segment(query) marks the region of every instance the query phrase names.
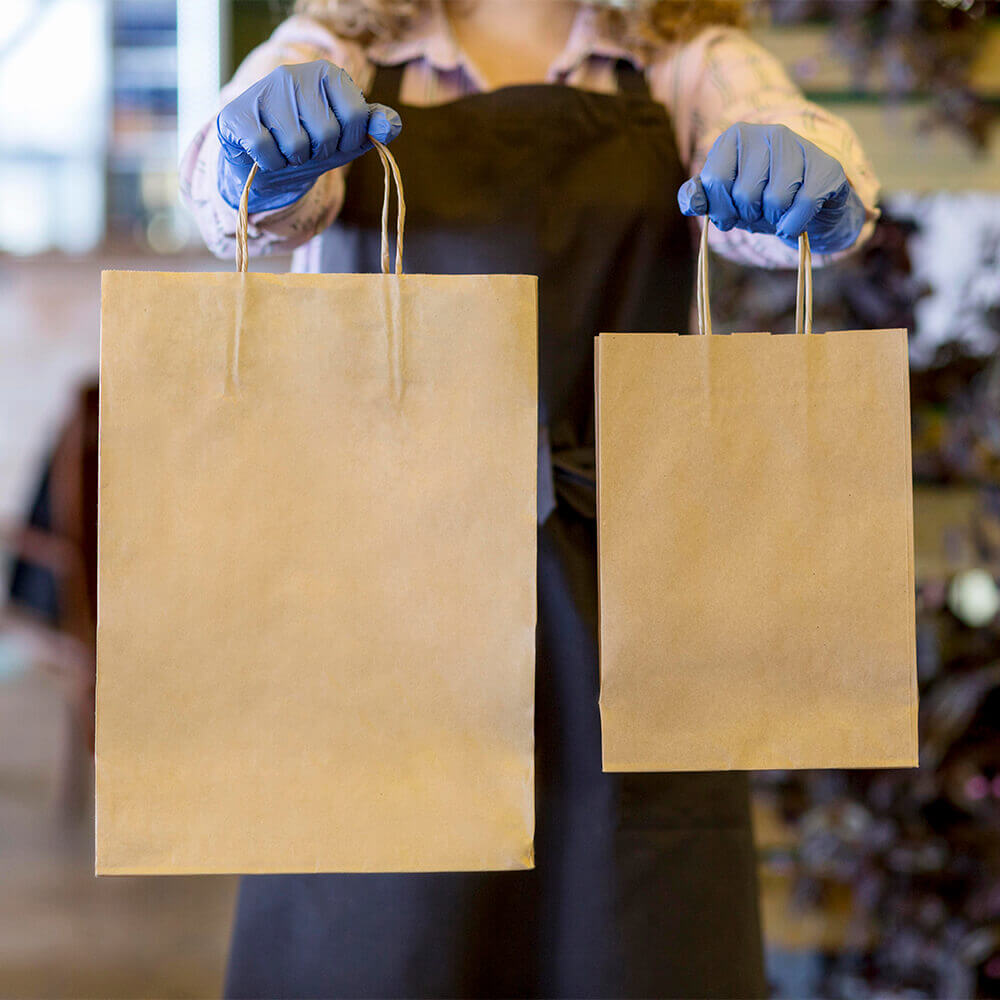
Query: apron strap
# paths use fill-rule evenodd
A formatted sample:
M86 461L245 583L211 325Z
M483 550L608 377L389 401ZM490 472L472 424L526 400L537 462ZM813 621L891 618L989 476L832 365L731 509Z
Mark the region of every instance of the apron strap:
M392 65L377 64L374 76L368 90L368 100L375 99L380 103L395 107L399 104L403 77L408 61Z
M647 79L643 70L637 68L630 60L622 58L616 61L615 72L619 93L634 96L651 97Z

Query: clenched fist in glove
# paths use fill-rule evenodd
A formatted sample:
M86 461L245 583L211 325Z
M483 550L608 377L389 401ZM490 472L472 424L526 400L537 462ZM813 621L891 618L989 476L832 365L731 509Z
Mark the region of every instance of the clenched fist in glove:
M737 227L756 233L776 234L785 244L795 247L800 233L807 232L812 250L823 253L846 249L855 242L867 216L863 204L851 186L839 161L785 126L736 123L721 134L712 147L700 173L683 184L678 193L679 206L685 216L707 215L720 231Z
M367 103L364 96L344 70L322 59L308 63L279 66L224 107L217 119L217 129L222 148L218 165L218 189L228 204L237 209L246 178L255 162L259 168L249 195L250 213L282 207L299 199L322 173L351 161L372 147L368 135L389 144L402 130L399 114L385 105Z

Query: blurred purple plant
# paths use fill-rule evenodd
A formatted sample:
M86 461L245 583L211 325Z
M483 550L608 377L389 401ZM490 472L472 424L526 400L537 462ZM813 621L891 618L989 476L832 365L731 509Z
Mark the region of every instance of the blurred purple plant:
M886 100L895 103L911 96L928 96L931 108L921 124L923 128L945 128L958 132L980 151L987 147L990 125L996 116L996 108L975 93L970 81L970 71L985 39L984 23L1000 14L1000 4L992 0L795 0L758 0L757 6L775 23L784 25L823 20L831 25L831 42L836 53L849 65L852 90L870 92L876 71L881 70Z

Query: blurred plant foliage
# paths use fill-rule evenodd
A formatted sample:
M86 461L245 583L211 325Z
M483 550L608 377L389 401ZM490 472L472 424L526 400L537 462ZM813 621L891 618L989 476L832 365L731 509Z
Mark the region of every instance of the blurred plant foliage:
M907 328L923 362L910 371L914 478L918 487L939 496L963 494L962 515L933 521L948 568L934 569L918 579L916 636L919 674L920 770L767 772L755 776L755 794L782 820L789 835L765 850L764 869L791 887L791 920L814 926L817 913L827 929L844 928L837 942L810 956L808 983L780 982L781 945L772 969L778 996L820 996L834 1000L1000 997L1000 625L996 581L1000 573L1000 285L996 280L1000 235L995 199L948 194L889 200L872 239L849 258L815 272L815 330ZM713 257L713 302L718 330L792 330L794 321L795 273L744 268ZM928 327L924 306L936 305L935 330ZM955 292L941 299L942 282Z
M945 590L935 581L920 589L917 641L921 678L920 730L922 767L917 771L858 771L768 772L756 777L756 794L768 800L797 835L791 844L769 850L763 864L791 879L793 908L802 912L823 908L828 897L842 898L841 887L849 888L850 910L841 948L823 957L813 989L816 995L832 998L1000 997L1000 746L996 734L1000 692L997 627L968 628L945 609Z
M850 908L839 946L814 956L807 983L776 991L778 996L819 996L849 1000L1000 996L1000 626L996 580L1000 572L1000 353L986 349L1000 333L1000 314L993 294L978 297L974 319L981 336L971 344L961 336L973 324L968 310L979 278L995 272L991 219L983 222L983 251L962 258L968 269L958 302L948 298L948 320L926 363L911 371L914 477L918 485L937 492L961 491L972 498L961 523L941 523L941 549L970 567L918 580L916 635L920 692L920 770L767 772L755 776L755 794L781 818L792 836L765 851L764 866L792 886L792 917L827 913L829 927L842 926L843 900ZM913 255L921 240L940 243L943 254L954 255L936 223L927 228L926 212L913 212L912 204L889 202L872 239L851 258L815 272L815 329L919 328L921 304L930 301L939 255L929 257L931 270L914 272ZM795 274L742 268L715 258L711 275L720 330L792 330L795 298ZM970 208L942 196L941 219Z
M941 127L957 131L980 150L986 149L990 127L997 115L996 105L975 92L970 76L986 41L986 25L1000 17L1000 3L995 0L758 0L757 8L775 24L786 25L818 21L831 25L831 44L837 56L849 66L852 89L860 93L878 92L891 102L916 96L929 98L930 109L922 124L925 129Z

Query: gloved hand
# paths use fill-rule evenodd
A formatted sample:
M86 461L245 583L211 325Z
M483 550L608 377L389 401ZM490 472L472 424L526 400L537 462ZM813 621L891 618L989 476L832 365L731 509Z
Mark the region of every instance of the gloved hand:
M322 59L307 64L281 65L225 106L217 118L217 129L222 148L218 164L218 189L228 204L237 209L243 188L254 161L260 166L249 195L250 213L282 207L300 198L322 173L347 163L372 147L367 134L387 144L401 131L401 119L395 110L379 104L370 104L344 70Z
M678 202L683 215L707 215L721 231L737 227L756 233L776 234L785 244L795 248L799 234L808 232L811 249L824 254L852 246L865 222L865 208L847 179L840 162L784 125L733 124L714 143L699 175L686 181L678 191Z

